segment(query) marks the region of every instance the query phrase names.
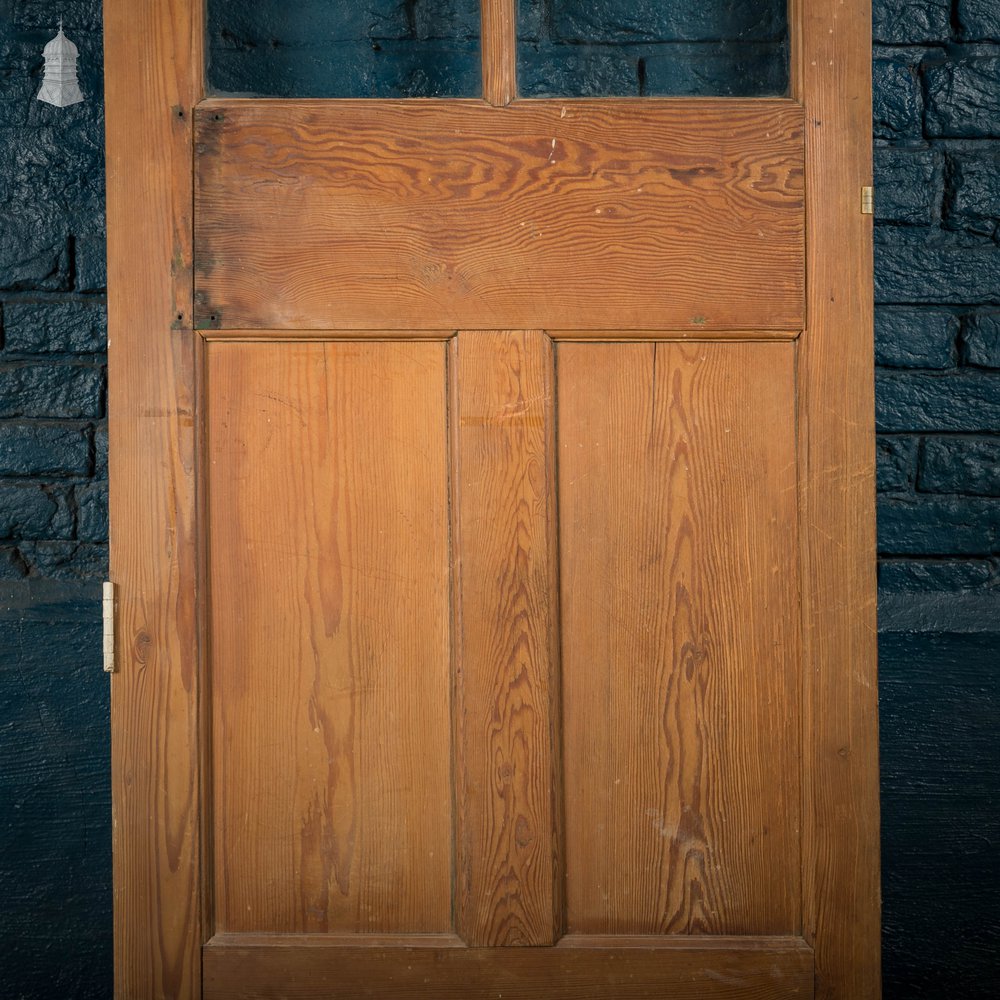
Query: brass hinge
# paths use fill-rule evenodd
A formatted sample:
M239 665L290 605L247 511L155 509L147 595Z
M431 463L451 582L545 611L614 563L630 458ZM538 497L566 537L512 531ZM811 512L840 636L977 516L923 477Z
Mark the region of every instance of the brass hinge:
M867 215L872 215L874 211L874 188L871 186L864 186L861 190L861 213Z
M105 672L112 673L116 671L115 658L115 585L111 582L103 582L102 601L103 641L103 668Z

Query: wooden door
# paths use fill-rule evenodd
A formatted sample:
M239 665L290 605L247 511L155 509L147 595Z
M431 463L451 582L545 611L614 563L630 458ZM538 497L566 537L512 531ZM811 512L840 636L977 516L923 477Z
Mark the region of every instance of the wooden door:
M780 100L513 100L513 0L484 0L484 100L299 101L203 99L202 7L194 0L106 0L111 327L112 577L117 586L117 672L112 676L116 977L119 997L259 997L870 998L879 995L870 223L860 197L869 180L869 12L865 0L801 0L793 4L793 97Z

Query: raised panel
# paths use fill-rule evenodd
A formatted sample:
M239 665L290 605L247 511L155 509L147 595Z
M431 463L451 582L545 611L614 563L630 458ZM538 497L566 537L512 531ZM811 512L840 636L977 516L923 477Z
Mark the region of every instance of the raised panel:
M451 928L452 817L450 714L450 604L445 344L437 343L233 343L207 345L207 489L212 779L209 827L214 850L214 922L218 931L382 933L441 932Z
M199 325L226 328L353 329L594 329L801 330L803 317L803 131L801 106L786 100L649 101L528 101L497 109L475 101L206 102L197 111L196 294Z
M794 343L561 344L557 346L567 918L570 934L794 934L799 929L800 712L794 358Z

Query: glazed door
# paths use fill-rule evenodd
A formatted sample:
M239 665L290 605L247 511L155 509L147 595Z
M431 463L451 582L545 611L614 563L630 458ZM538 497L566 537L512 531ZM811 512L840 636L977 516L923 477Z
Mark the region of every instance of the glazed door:
M870 221L860 210L868 166L867 10L861 1L796 6L792 99L514 100L513 0L483 3L484 100L202 100L201 10L196 3L107 4L114 580L118 588L118 672L113 676L117 992L124 997L726 998L878 995L870 345Z

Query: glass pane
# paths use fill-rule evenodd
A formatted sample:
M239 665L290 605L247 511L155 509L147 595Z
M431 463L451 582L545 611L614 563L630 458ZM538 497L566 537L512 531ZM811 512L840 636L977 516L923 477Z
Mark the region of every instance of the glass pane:
M518 67L520 96L773 96L786 94L788 83L788 34L786 0L581 0L520 0L518 23Z
M215 94L247 94L275 97L437 97L480 96L481 76L479 43L480 15L478 0L208 0L208 90Z

